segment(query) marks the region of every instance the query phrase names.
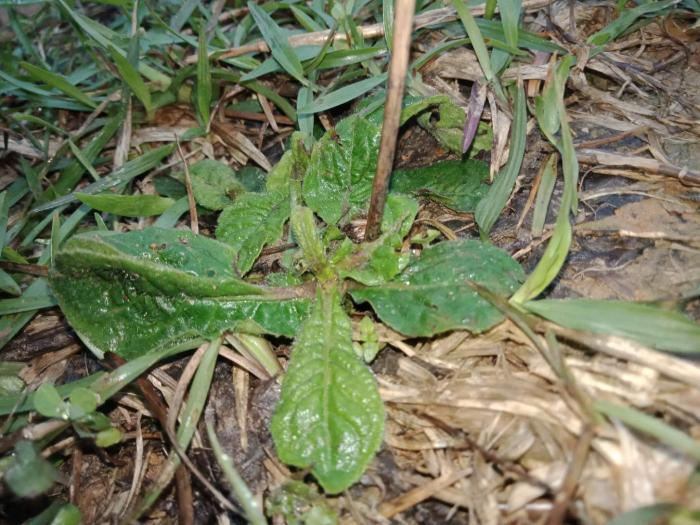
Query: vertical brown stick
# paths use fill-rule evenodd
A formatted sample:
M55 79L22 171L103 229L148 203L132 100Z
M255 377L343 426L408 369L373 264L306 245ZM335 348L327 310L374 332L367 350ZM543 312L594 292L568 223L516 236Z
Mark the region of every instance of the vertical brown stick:
M389 70L387 86L387 94L377 168L373 183L373 187L365 233L365 241L375 240L379 236L382 217L387 195L390 177L392 171L398 133L405 80L408 66L415 0L396 0L391 60L389 66Z

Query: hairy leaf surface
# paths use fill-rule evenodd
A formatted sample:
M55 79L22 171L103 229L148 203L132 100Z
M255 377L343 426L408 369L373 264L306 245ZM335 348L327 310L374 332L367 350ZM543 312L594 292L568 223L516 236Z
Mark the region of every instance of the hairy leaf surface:
M68 320L84 341L98 356L110 350L129 359L162 348L173 346L201 337L214 338L227 329L293 336L308 311L310 301L293 289L271 289L248 284L235 276L231 263L236 252L228 245L184 231L152 228L123 234L112 232L92 232L74 236L56 254L50 276L51 286Z
M211 159L203 159L193 164L189 169L193 195L198 204L208 209L215 210L220 210L232 203L232 197L246 191L244 186L236 177L235 173L227 164ZM174 176L184 183L184 173L180 172Z
M498 294L510 295L524 278L520 265L499 248L474 240L441 242L424 250L419 258L410 263L395 279L381 287L357 289L351 292L353 299L358 302L368 301L383 321L405 335L425 337L453 329L465 329L478 332L490 328L504 318L499 311L469 286L469 282L475 282Z
M337 494L359 479L380 445L383 432L384 411L374 378L367 366L358 359L352 347L352 332L350 320L341 305L337 291L320 293L312 314L303 324L293 350L291 360L283 382L281 399L271 422L271 430L280 459L286 463L302 468L309 468L327 492Z
M235 264L241 275L249 271L265 245L276 242L281 238L283 231L283 226L290 214L290 201L288 192L274 192L272 193L247 193L239 196L233 204L225 209L220 215L216 232L217 239L228 244L236 250Z
M417 195L424 195L456 211L463 212L473 212L477 204L488 192L489 187L486 183L488 176L488 165L479 161L466 160L462 161L446 161L437 163L432 166L412 169L399 170L393 171L390 190Z
M348 220L358 213L366 209L370 198L379 147L380 127L358 116L352 116L339 123L335 131L329 131L321 138L312 151L309 168L303 182L303 196L306 203L328 224L335 224L342 219Z

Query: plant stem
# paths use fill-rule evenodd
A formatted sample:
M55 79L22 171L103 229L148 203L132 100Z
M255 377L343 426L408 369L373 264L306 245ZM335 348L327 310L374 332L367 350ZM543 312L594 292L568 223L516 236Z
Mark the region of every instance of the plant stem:
M371 241L378 237L389 185L390 176L392 171L398 133L405 80L409 58L415 0L398 0L395 11L394 30L392 50L387 87L387 94L377 168L374 180L365 234L365 241Z

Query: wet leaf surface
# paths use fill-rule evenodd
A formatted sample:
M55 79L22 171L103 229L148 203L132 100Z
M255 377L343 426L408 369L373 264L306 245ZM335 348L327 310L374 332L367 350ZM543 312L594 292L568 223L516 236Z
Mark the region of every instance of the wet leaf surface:
M124 234L109 232L81 234L71 238L57 254L51 274L51 285L68 320L84 341L98 356L107 351L115 352L129 359L157 349L183 343L200 337L211 338L218 336L222 331L234 329L293 336L301 320L307 313L309 301L302 298L282 298L272 290L245 283L235 275L230 263L236 252L228 245L183 231L153 228Z
M503 319L501 313L468 285L470 281L480 284L495 293L506 296L513 292L524 277L521 267L502 250L478 241L464 240L439 243L427 249L392 281L379 288L364 288L351 291L351 295L356 302L368 301L383 321L405 335L422 337L460 328L478 332L488 329Z
M384 408L372 373L354 352L352 344L352 330L350 320L341 305L337 291L321 292L312 313L302 326L293 349L291 361L283 381L281 399L271 423L271 429L279 457L288 464L303 468L309 468L327 492L337 494L359 479L380 445L383 433Z

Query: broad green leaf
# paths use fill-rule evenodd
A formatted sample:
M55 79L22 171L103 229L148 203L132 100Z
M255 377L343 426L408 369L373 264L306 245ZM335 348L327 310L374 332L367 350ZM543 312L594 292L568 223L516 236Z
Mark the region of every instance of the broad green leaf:
M281 519L280 523L286 523L290 525L338 525L339 521L336 510L330 505L328 500L323 495L319 494L316 485L306 483L299 481L291 480L271 491L266 501L266 514L275 520Z
M352 279L362 284L369 286L380 286L397 276L405 267L409 261L407 255L397 252L395 248L389 244L381 244L373 250L365 264L353 267L346 271L340 271L339 273L342 277Z
M151 228L122 234L114 232L91 232L71 237L57 252L50 274L51 286L67 319L89 348L99 356L110 350L130 359L160 349L181 346L198 338L215 338L225 330L293 336L308 310L309 301L300 290L264 288L246 283L237 276L231 264L236 254L235 250L226 244L185 231Z
M384 73L342 87L334 91L321 95L307 104L299 108L298 114L309 114L318 113L339 106L357 98L383 83L388 76Z
M510 197L522 164L525 149L527 116L524 87L518 86L516 90L514 113L514 119L511 134L509 157L506 165L497 175L494 183L490 188L487 194L477 205L475 213L475 218L480 230L481 237L487 237L490 231Z
M193 194L197 203L210 210L221 210L232 203L235 196L245 192L245 188L237 178L235 173L227 164L211 159L203 159L189 166L189 170ZM184 182L184 173L175 174L174 177Z
M116 428L112 427L98 432L95 438L95 443L98 447L105 448L109 447L120 442L122 438L122 433Z
M61 91L86 106L94 109L97 105L93 100L73 85L62 76L26 62L20 62L20 66L33 78L38 81L43 82Z
M233 204L224 209L219 218L216 233L217 239L231 246L237 252L234 261L238 272L242 275L248 272L255 262L264 246L278 241L282 238L283 227L290 214L290 200L288 192L274 192L270 193L246 193L239 196Z
M308 85L309 83L304 76L303 68L297 55L279 26L274 21L271 16L254 2L248 2L248 6L250 13L269 47L274 58L285 70L289 74L304 85Z
M291 147L285 152L280 160L269 172L265 186L268 192L276 192L281 191L286 192L290 192L290 183L294 181L295 187L303 180L309 165L309 155L305 148L305 134L294 132L291 138Z
M419 209L419 203L411 197L399 194L390 194L385 205L381 228L382 237L374 243L367 243L360 245L346 245L351 249L346 249L343 245L334 254L334 261L336 265L336 271L344 278L350 278L365 285L372 286L380 285L392 279L404 269L410 260L410 255L399 251L401 247L403 238L409 233Z
M484 162L474 160L454 161L450 160L437 163L427 167L394 171L392 175L390 190L420 196L426 196L458 212L474 212L478 202L488 193L489 185L485 182L488 178L488 167Z
M80 201L94 209L120 216L135 217L145 217L149 216L160 215L176 202L172 199L155 195L129 195L109 194L109 193L94 195L90 195L82 193L75 193L75 197Z
M303 183L303 197L305 202L329 225L338 223L341 219L349 220L367 207L369 201L379 148L380 132L379 127L356 115L340 122L335 131L327 132L314 146L309 163L309 168Z
M314 215L311 209L303 206L297 206L292 210L291 221L291 225L294 236L301 250L305 262L311 270L316 273L318 278L325 267L327 262L325 249L318 233L315 220Z
M528 310L565 327L574 329L615 335L632 339L648 346L667 351L695 353L700 352L700 325L680 313L640 303L612 300L580 299L549 299L527 302L523 305Z
M7 396L16 395L20 393L24 389L25 385L24 381L18 376L20 370L24 367L24 363L16 362L0 361L0 398Z
M75 506L69 503L64 503L56 499L51 504L51 505L38 515L24 523L24 525L80 525L81 521L81 514L79 509Z
M64 402L54 386L48 382L40 385L34 394L33 401L35 410L44 417L60 419L68 419L69 415L69 406Z
M100 403L97 394L86 388L77 388L72 391L69 397L70 407L70 417L74 420L85 416L95 411Z
M409 233L419 209L419 204L416 200L409 196L396 193L388 195L382 218L381 232L385 233L389 232L398 234L400 241Z
M266 183L268 179L275 167L268 173L256 166L247 165L236 172L236 177L246 192L263 192L266 187Z
M58 477L58 473L52 465L42 457L32 442L22 440L15 445L14 452L9 465L4 473L3 479L15 495L20 497L33 498L47 491Z
M506 296L512 293L523 279L523 272L520 266L504 252L498 248L478 241L462 240L439 243L424 250L419 258L413 261L392 281L380 287L369 287L351 291L351 295L356 302L368 301L382 320L391 327L408 336L423 337L455 329L465 329L478 332L488 329L503 319L501 313L483 298L468 283L477 283L497 294Z
M352 344L352 330L350 320L340 304L340 298L335 290L319 294L311 315L303 324L294 345L289 366L283 380L281 397L270 426L278 455L283 462L301 468L309 468L324 489L333 494L341 492L359 479L379 447L383 434L384 408L371 372L356 356Z
M109 47L110 54L116 66L120 76L129 87L132 92L139 100L143 105L147 113L149 120L153 111L153 106L150 91L146 85L137 69L132 66L128 59L116 50L114 46Z

